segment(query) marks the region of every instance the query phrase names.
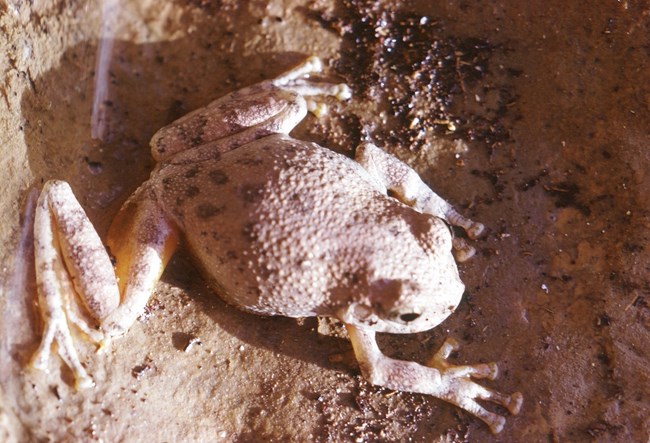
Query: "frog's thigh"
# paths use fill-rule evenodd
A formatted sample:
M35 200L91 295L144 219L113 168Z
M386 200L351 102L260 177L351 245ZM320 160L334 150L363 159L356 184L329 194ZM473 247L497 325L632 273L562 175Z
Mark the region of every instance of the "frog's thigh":
M122 295L121 304L102 320L102 329L109 337L125 333L143 311L166 265L178 246L179 236L177 229L167 218L164 212L158 205L150 188L145 185L137 190L116 216L108 232L107 245L114 256L115 264L115 273L118 277L119 291Z
M39 297L39 305L45 328L41 343L32 361L34 367L45 369L49 355L52 342L57 341L58 353L73 371L78 384L82 386L92 384L77 356L70 331L70 324L74 324L96 342L102 336L87 323L78 303L77 294L89 314L99 322L117 307L119 300L119 292L111 262L100 239L67 183L60 181L50 181L45 184L37 204L34 226L34 238L37 290Z
M430 189L413 169L403 162L371 143L364 143L357 148L355 158L363 167L387 189L391 191L399 200L421 212L433 215L443 219L452 225L462 227L467 233L470 238L476 238L483 232L484 228L482 224L468 219L462 216L447 202Z

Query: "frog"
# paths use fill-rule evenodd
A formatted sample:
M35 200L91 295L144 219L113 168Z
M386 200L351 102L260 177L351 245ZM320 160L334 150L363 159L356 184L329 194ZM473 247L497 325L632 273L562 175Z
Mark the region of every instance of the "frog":
M494 402L514 415L519 412L524 397L518 392L508 395L484 387L475 380L497 378L497 364L452 365L447 359L460 345L449 337L426 364L391 358L379 350L376 333L410 334L433 329L454 312L465 293L456 263L470 258L476 250L454 232L454 227L475 240L484 233L484 225L464 217L428 187L414 169L368 140L357 146L354 159L314 143L291 138L290 131L311 112L318 118L328 111L327 102L351 100L351 87L319 78L324 63L314 55L283 74L230 93L158 130L150 140L151 152L156 164L149 178L126 201L112 221L104 244L67 182L54 179L45 182L38 198L34 221L34 245L38 307L43 320L43 334L30 365L47 372L53 348L72 372L78 390L95 385L80 360L75 341L85 337L103 348L128 331L142 313L173 253L183 245L211 288L229 304L258 315L300 318L315 316L330 317L344 324L362 374L371 384L394 390L430 395L456 405L484 421L495 434L504 429L505 417L481 406L476 400Z

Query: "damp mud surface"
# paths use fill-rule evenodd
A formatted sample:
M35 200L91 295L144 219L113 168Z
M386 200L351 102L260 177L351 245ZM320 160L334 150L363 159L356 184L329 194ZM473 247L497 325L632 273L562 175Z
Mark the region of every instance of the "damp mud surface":
M648 241L650 230L650 9L645 2L613 2L589 6L562 2L380 2L341 0L246 2L171 1L166 3L124 0L99 8L92 2L8 2L0 6L0 102L2 291L0 301L0 441L222 441L613 442L646 441L650 438L650 252ZM92 344L81 341L80 356L97 386L76 392L70 372L59 358L51 358L48 374L28 369L28 362L39 343L42 326L36 311L31 227L36 192L48 178L67 180L102 236L120 206L154 168L147 142L158 128L228 92L281 73L310 54L326 60L326 77L345 80L355 92L349 103L330 103L330 114L320 119L310 115L292 134L351 156L359 142L370 139L414 167L428 184L464 214L487 225L488 234L473 243L479 254L459 267L467 291L458 309L441 326L421 334L380 336L380 347L393 357L423 362L450 336L462 346L450 358L455 363L498 362L500 377L481 383L503 393L522 392L525 401L520 415L508 416L504 431L496 437L472 415L435 398L374 387L362 379L346 338L324 320L257 317L228 306L206 286L187 253L179 252L170 262L143 315L127 333L97 354Z

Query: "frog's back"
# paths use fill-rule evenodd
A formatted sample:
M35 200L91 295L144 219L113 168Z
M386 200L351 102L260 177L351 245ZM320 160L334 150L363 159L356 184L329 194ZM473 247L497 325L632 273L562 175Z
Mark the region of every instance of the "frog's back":
M342 278L333 263L345 248L347 260L363 260L367 248L378 246L365 244L369 229L383 229L380 218L393 225L398 218L386 215L392 211L403 211L402 205L384 196L365 170L353 160L314 144L278 135L261 139L226 153L217 158L194 164L165 166L158 175L154 185L160 201L185 234L186 242L210 283L230 302L251 311L271 315L304 316L322 313L324 303L332 303L329 285ZM407 225L395 229L409 230Z

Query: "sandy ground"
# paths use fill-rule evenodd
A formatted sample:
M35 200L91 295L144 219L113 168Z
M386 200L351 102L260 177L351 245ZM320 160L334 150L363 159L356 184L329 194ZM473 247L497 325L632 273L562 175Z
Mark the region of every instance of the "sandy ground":
M92 2L8 2L0 6L0 169L3 173L0 200L3 285L0 318L0 441L648 441L650 437L650 286L648 282L650 203L646 191L650 185L650 9L645 2L618 1L586 6L564 2L409 2L405 4L343 1L210 2L206 1L140 2L120 1L120 15L102 31L102 9ZM275 75L311 53L330 61L330 74L344 78L355 90L352 102L333 106L329 117L319 120L311 116L294 133L350 155L361 137L369 136L415 167L430 186L490 229L487 237L475 243L479 256L459 267L468 289L459 309L439 327L422 335L381 337L382 349L397 357L424 362L448 335L460 340L461 350L452 356L457 363L499 362L501 377L485 384L503 392L521 391L526 399L520 416L509 417L504 432L494 437L479 420L437 399L375 388L363 380L349 355L350 345L317 319L262 318L242 313L224 304L206 286L183 252L173 258L145 314L124 337L98 355L90 344L81 344L82 360L98 386L79 393L72 388L70 371L53 358L49 375L25 369L40 338L40 325L35 310L30 228L35 191L47 178L67 179L102 235L124 199L146 178L153 166L146 143L157 128L229 91ZM93 106L99 72L106 74L108 88L100 106ZM96 139L90 136L93 108L101 117ZM405 52L391 50L396 41L417 41ZM417 108L426 131L410 130ZM97 65L102 46L110 62L106 71ZM102 45L101 35L114 37L112 48ZM440 75L428 83L420 81L434 70ZM418 59L420 71L408 66Z

